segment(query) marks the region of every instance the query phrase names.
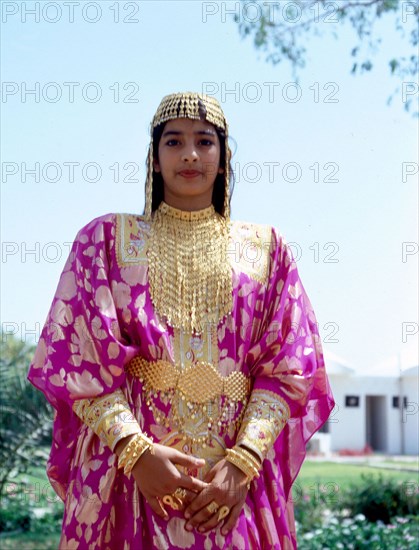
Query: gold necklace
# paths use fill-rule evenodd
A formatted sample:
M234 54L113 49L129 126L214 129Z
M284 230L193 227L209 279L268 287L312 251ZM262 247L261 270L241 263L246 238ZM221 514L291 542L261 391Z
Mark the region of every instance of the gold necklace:
M175 328L181 328L190 332L202 333L207 323L217 323L232 310L232 272L227 257L227 250L229 233L227 221L215 211L213 205L199 211L184 211L170 206L162 201L152 218L148 251L148 274L151 298L156 311L167 319L168 324Z

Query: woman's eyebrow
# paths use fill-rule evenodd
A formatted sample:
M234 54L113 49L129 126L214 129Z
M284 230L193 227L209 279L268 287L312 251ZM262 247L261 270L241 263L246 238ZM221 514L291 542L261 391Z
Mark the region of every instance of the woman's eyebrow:
M168 130L163 133L162 137L165 137L171 135L181 135L184 133L183 132L175 130ZM194 132L195 134L200 135L206 135L215 136L215 132L211 130L207 129L209 130L201 130Z

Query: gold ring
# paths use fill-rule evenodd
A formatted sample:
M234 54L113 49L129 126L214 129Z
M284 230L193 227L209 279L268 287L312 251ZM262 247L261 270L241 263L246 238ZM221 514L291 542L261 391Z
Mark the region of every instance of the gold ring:
M220 521L226 517L229 513L230 512L230 508L228 506L224 505L219 509L218 520L219 521Z
M217 504L215 500L214 500L206 506L206 511L207 509L209 513L213 514L217 512L220 506Z
M171 495L167 494L165 495L164 495L162 500L163 500L164 503L170 506L175 510L179 510L180 509L180 505L178 499L175 498Z

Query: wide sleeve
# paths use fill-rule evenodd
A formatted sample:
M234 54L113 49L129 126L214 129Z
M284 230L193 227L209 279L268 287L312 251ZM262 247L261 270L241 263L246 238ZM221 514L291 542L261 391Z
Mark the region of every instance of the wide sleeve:
M123 385L125 378L124 366L137 352L137 346L128 341L122 333L114 300L112 295L110 281L109 243L113 241L114 223L114 215L108 215L94 220L78 232L58 284L29 372L28 378L42 392L56 409L63 401L72 407L75 400L87 398L91 399L103 395L112 393Z
M314 311L300 279L295 261L285 239L273 228L270 252L270 271L264 306L264 315L256 342L249 350L246 359L254 384L237 439L236 444L247 446L257 453L263 461L272 449L280 456L285 485L288 491L297 474L305 455L305 445L310 438L326 421L334 405L333 398L326 373L320 336Z
M113 451L120 440L128 436L142 432L139 424L132 412L122 390L118 389L110 394L92 399L84 399L76 400L73 405L73 409L77 416Z
M140 428L125 399L125 376L124 367L128 361L138 353L138 346L125 334L112 293L112 248L115 236L115 215L111 214L95 219L78 232L61 276L28 373L28 380L42 392L55 409L51 451L47 466L47 474L57 494L64 500L71 475L71 464L76 452L78 438L86 423L109 448L109 454L123 436L139 432Z

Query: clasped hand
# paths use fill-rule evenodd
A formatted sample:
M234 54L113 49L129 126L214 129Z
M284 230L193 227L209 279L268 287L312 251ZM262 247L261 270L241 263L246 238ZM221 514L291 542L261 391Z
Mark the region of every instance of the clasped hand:
M139 489L156 514L165 519L169 517L162 501L164 495L173 494L176 489L181 487L185 489L187 493L183 500L185 504L184 515L188 520L185 526L187 530L197 529L201 532L213 529L220 523L218 519L218 512L212 512L206 508L214 500L218 507L225 506L229 507L229 513L224 519L222 534L224 535L235 526L245 501L247 493L247 477L240 469L224 459L220 460L206 475L203 481L184 474L177 469L175 464L189 468L201 468L206 462L202 459L197 459L172 448L158 444L154 444L154 454L147 452L139 459L132 471L135 480Z

